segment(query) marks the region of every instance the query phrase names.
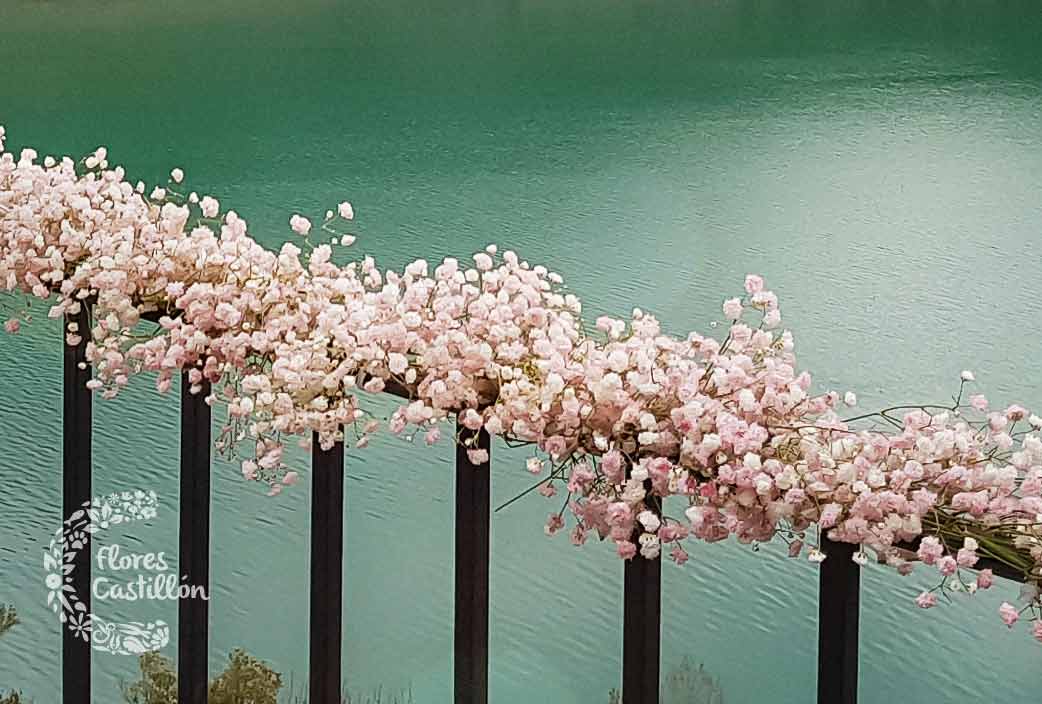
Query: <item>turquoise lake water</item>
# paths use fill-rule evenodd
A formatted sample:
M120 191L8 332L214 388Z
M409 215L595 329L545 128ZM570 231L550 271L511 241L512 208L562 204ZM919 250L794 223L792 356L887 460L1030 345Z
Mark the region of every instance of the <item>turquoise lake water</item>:
M847 0L586 0L473 2L184 0L175 4L86 0L5 0L0 6L0 113L11 147L80 155L103 143L135 179L164 180L171 166L183 166L194 189L212 193L249 220L253 235L271 247L287 239L290 212L319 213L346 197L357 207L358 254L374 254L384 266L474 252L491 241L553 266L584 299L589 317L643 307L676 333L707 326L750 270L763 273L779 296L803 366L815 374L817 388L856 389L864 407L949 396L962 369L972 368L991 399L1042 408L1042 256L1042 6L1035 2L875 2ZM449 702L452 676L452 453L385 438L347 460L344 669L350 689L410 689L417 704ZM608 547L545 538L541 524L553 506L535 496L493 516L490 701L501 703L605 704L620 670L622 567ZM817 581L812 565L727 543L693 546L690 564L663 566L663 677L687 660L714 676L727 704L802 704L815 700ZM60 692L60 629L45 603L41 552L60 521L61 354L58 327L42 321L17 336L0 336L0 603L14 603L23 621L0 641L0 690L17 687L39 704L57 702ZM1038 702L1042 649L1023 629L1006 632L995 610L1018 592L1014 585L924 613L911 602L926 580L871 567L863 576L860 694L863 703ZM306 681L309 481L271 500L226 464L214 464L211 668L217 673L231 648L244 647L297 683ZM120 400L95 404L95 490L153 489L162 499L159 517L112 535L126 549L176 551L177 397L159 397L144 378ZM496 504L528 486L523 453L496 446L491 480ZM133 658L99 655L95 658L95 702L119 702L118 684L136 673ZM104 618L177 620L174 603L95 604ZM700 702L664 686L665 704Z

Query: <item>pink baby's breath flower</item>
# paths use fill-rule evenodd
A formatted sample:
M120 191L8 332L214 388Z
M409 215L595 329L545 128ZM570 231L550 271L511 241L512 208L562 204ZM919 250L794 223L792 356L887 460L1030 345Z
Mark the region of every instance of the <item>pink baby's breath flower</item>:
M936 564L939 572L945 576L950 576L956 573L958 566L957 562L952 556L943 556L937 560Z
M969 397L969 400L971 407L980 412L987 410L989 403L985 396L981 394L974 394Z
M936 563L944 554L944 549L939 540L931 535L922 540L917 551L918 557L926 564L931 565Z
M1000 618L1007 627L1012 628L1015 623L1019 620L1019 613L1018 609L1008 602L1003 602L999 609Z
M546 534L552 536L565 526L561 515L555 513L549 515L547 522L544 529Z
M928 592L923 592L916 598L915 602L918 607L924 609L929 609L936 605L937 599L935 594Z
M424 440L427 445L434 445L440 440L441 436L441 432L440 428L436 427L432 427L425 433Z
M19 320L12 318L7 320L4 324L4 330L8 333L12 334L16 333L20 330L21 324Z
M752 295L759 293L764 290L764 280L761 276L754 274L748 274L745 279L744 287L747 294Z
M623 540L618 540L616 543L618 556L624 560L631 560L637 555L637 545L631 541Z
M199 202L200 209L204 217L213 218L217 216L219 212L219 201L209 196L204 196Z
M726 318L730 320L735 321L742 317L743 309L740 299L736 298L732 298L724 302L723 307L723 313Z
M310 232L312 225L308 219L298 214L294 214L290 219L290 225L292 230L297 234L302 236L306 235Z

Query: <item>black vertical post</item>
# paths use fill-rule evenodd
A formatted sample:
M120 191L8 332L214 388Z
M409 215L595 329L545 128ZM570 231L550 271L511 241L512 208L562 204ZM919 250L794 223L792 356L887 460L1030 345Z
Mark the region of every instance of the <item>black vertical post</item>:
M338 442L328 451L321 449L317 432L313 437L312 462L310 612L309 704L341 704L342 606L343 584L344 476L344 448L342 442Z
M62 334L64 357L63 404L63 520L92 499L92 392L85 386L92 377L92 369L86 362L86 345L91 336L90 307L82 302L78 314L65 316ZM91 644L63 625L62 634L62 695L64 704L89 704L91 696ZM72 586L89 615L91 607L91 546L87 535L87 544L77 552L73 561ZM81 338L78 345L67 345L66 340L71 323L77 327L75 334Z
M490 438L484 428L476 433L459 425L456 453L455 556L454 657L454 704L488 704L489 559L490 531L490 460L474 465L468 455L467 449L490 451ZM473 438L473 445L465 445Z
M858 547L852 544L834 542L823 536L822 548L827 557L820 567L818 634L818 704L856 704L858 679L859 604L860 567L851 559Z
M624 564L623 635L623 704L658 704L660 681L661 595L661 559L647 559L640 554L638 545L638 553ZM658 499L650 496L651 480L645 480L645 488L649 493L649 501L657 514L661 515L661 507L655 503ZM636 541L641 531L639 524L632 539ZM631 470L627 466L627 478Z
M187 371L182 373L181 386L180 492L179 507L179 564L181 576L187 578L183 583L204 588L209 596L210 489L211 479L210 455L211 437L211 411L204 398L210 393L209 383L203 382L199 393L192 395ZM178 601L178 704L206 704L208 695L208 600L190 596Z

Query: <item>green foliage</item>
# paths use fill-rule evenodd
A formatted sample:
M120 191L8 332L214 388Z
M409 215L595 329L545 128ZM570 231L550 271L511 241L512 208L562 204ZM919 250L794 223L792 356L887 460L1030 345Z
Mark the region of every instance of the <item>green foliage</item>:
M723 704L723 695L719 679L712 677L700 663L696 668L691 660L685 657L681 664L669 672L666 676L663 688L663 704ZM621 691L613 688L609 693L609 704L621 704L622 700Z
M264 663L240 649L236 649L229 656L229 665L209 684L209 701L213 704L276 704L277 694L282 685L280 676ZM139 659L140 680L131 684L122 683L121 689L124 700L127 704L177 704L177 680L176 671L171 660L154 652L143 654Z
M367 694L359 693L353 693L345 689L341 695L340 704L415 704L411 690L403 690L397 693L385 693L382 687L378 687L372 692ZM306 692L295 693L286 700L288 704L308 704L308 697Z
M19 622L14 607L7 605L0 605L0 637L8 631ZM22 697L19 691L11 691L7 693L0 692L0 704L29 704Z
M0 605L0 636L4 635L10 629L19 622L14 607L7 605ZM7 704L4 700L0 700L3 704Z
M229 666L209 686L209 703L214 704L276 704L277 695L282 685L281 676L264 663L240 649L236 649L229 655Z
M723 695L719 679L714 677L700 664L696 667L690 659L685 657L681 664L668 673L665 680L663 704L723 704Z
M398 693L391 695L386 695L390 698L385 699L382 687L378 687L371 695L353 694L349 692L345 692L342 699L342 704L414 704L411 690Z
M121 689L124 700L129 704L176 704L177 698L177 683L176 672L170 660L155 652L148 652L139 657L139 668L141 672L141 680L130 685L121 682Z

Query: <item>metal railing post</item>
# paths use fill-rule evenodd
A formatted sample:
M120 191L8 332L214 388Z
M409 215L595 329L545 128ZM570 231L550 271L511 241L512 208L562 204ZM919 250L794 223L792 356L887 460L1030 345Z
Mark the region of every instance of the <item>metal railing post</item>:
M490 495L490 459L481 464L471 463L467 449L482 449L490 453L490 437L484 429L478 431L475 443L468 448L463 443L475 436L475 432L458 425L459 438L456 449L454 657L454 700L456 704L488 704L488 690Z
M852 558L859 546L834 542L823 536L822 549L827 555L819 570L818 661L818 704L856 704L858 679L859 603L860 568Z
M206 381L197 395L190 392L189 373L184 371L181 380L180 479L179 514L179 547L178 562L181 575L191 587L201 586L209 596L211 477L211 408L204 400L211 390ZM178 600L178 704L206 704L208 697L208 600L190 596Z
M92 377L92 368L86 361L86 346L91 334L90 305L83 302L77 314L65 316L62 333L62 343L64 364L63 381L63 415L62 419L63 447L62 503L63 520L92 499L92 392L85 386ZM63 624L62 629L62 700L64 704L89 704L91 697L91 643L82 637ZM87 614L91 614L91 543L89 534L84 536L86 544L77 551L73 560L72 585ZM74 324L81 341L76 345L67 345L66 338L70 324Z
M329 451L321 449L317 432L313 437L312 460L312 477L310 594L309 704L341 704L341 681L344 526L344 445L339 441Z

